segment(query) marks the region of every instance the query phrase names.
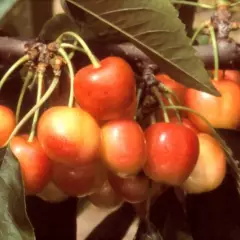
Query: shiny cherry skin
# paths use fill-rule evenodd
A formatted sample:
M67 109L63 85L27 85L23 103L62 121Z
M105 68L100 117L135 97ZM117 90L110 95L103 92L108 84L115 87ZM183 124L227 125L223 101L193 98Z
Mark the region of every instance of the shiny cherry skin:
M176 186L180 185L187 179L194 167L197 161L199 152L199 142L196 133L189 128L181 124L159 122L148 127L145 132L145 136L147 144L148 158L146 163L144 167L144 171L146 175L154 181Z
M35 137L32 142L28 142L28 135L17 136L13 137L10 143L10 147L13 153L19 161L23 178L24 185L25 189L25 195L34 195L42 191L47 184L48 184L51 179L52 169L52 163L47 156L43 150L37 138Z
M11 109L5 106L1 105L0 106L0 123L1 121L0 128L0 147L3 147L7 141L10 136L10 135L15 127L16 123L15 115Z
M44 112L40 118L38 124L37 133L39 141L47 155L54 161L68 165L83 165L88 164L95 161L99 157L100 139L100 129L95 119L90 115L86 112L78 108L71 108L64 106L60 106L56 107L53 107Z
M81 69L76 73L74 83L74 92L76 100L81 107L88 112L98 120L110 120L117 119L122 116L126 109L131 105L134 100L136 96L136 86L134 73L131 67L124 59L117 57L107 57L100 62L100 67L94 69L93 65L89 65Z
M199 133L198 136L200 144L200 153L198 158L197 163L187 180L183 183L182 188L187 192L193 194L197 194L211 191L219 187L225 178L227 165L226 162L226 157L224 151L218 141L210 135L205 133Z
M103 161L110 170L122 176L134 175L138 173L142 168L145 163L146 159L146 143L143 132L139 124L132 120L125 120L114 120L110 121L103 126L101 130L101 153Z
M55 163L53 167L53 175L52 179L54 184L62 191L69 196L77 197L81 197L86 196L93 193L97 190L102 187L106 179L106 174L105 170L101 165L96 163L80 166L71 167L61 164L57 164Z
M221 97L216 97L204 92L199 91L192 89L187 89L185 97L185 105L190 108L196 111L208 120L214 128L235 129L240 125L240 104L238 104L240 101L240 85L232 81L224 80L219 81L211 81L217 90L221 93ZM188 111L188 117L191 122L202 132L210 133L211 129L207 125L207 124L196 115Z

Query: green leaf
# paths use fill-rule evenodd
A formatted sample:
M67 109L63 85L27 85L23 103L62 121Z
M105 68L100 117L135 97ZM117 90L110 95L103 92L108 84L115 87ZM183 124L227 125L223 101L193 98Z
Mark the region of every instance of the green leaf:
M48 41L48 42L56 40L56 38L64 32L67 31L72 31L78 33L79 31L79 26L78 26L65 14L58 14L54 16L45 23L39 35L39 39L41 40Z
M112 1L106 0L64 0L62 3L68 13L78 22L84 22L93 32L97 33L99 37L104 38L110 35L113 39L122 38L133 43L138 48L141 50L158 65L159 65L164 72L168 74L177 81L189 87L204 91L214 95L219 96L219 92L215 89L211 82L202 62L195 55L195 51L191 45L189 40L186 35L183 23L179 20L177 11L171 3L167 0L116 0Z
M30 222L26 212L26 207L24 190L20 167L19 163L15 157L12 153L9 148L1 148L0 151L1 162L0 173L0 211L0 239L5 240L35 240L34 232L33 228Z

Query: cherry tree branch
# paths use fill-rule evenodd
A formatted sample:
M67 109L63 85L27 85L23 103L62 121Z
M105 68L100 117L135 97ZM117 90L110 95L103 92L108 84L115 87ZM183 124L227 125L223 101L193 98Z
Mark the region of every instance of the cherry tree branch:
M89 43L91 49L98 55L105 54L109 55L111 54L122 57L134 64L139 63L155 65L153 61L145 54L140 50L130 43L114 44L109 44L104 46L96 42ZM0 63L3 65L8 65L14 62L18 58L24 55L37 41L35 40L23 40L15 38L9 37L0 37ZM224 39L220 39L218 42L218 48L220 64L220 69L240 69L240 45L233 41ZM203 45L199 46L195 46L196 54L204 63L207 69L212 69L214 66L214 57L213 52L212 45Z

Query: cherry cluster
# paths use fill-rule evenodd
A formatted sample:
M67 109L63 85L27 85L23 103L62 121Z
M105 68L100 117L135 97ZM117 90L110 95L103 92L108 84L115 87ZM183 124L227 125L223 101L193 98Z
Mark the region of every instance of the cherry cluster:
M116 206L122 202L139 203L147 200L149 195L158 196L168 187L179 187L187 193L200 193L215 190L222 182L226 173L226 157L221 145L211 132L209 124L216 128L237 128L240 124L240 91L240 73L231 71L219 71L219 79L211 81L222 96L216 97L200 91L189 89L175 81L165 74L161 73L156 74L155 78L172 94L160 95L159 101L164 104L157 108L149 115L147 127L143 127L135 117L139 102L136 84L135 74L132 68L124 59L117 57L108 57L95 64L91 64L78 70L74 77L74 107L66 106L60 103L61 95L54 96L56 102L43 112L38 120L36 136L31 137L27 134L13 136L9 143L10 148L20 163L26 195L40 195L53 187L65 196L88 197L91 202L97 206L102 207ZM16 126L16 118L12 110L4 106L0 106L0 146L4 146Z

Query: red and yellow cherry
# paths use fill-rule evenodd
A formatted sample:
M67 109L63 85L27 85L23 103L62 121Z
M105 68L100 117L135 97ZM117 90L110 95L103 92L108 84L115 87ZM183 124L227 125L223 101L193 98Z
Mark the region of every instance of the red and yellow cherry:
M126 120L133 120L136 113L137 101L136 96L133 101L129 107L124 110L118 118L117 120L123 119ZM107 123L109 121L107 120L99 120L98 123L100 127L101 127Z
M36 195L38 197L44 201L52 203L55 203L62 202L68 199L68 196L64 193L58 188L56 186L51 180L44 188L41 192Z
M154 181L176 186L180 185L187 179L194 167L197 161L199 153L199 141L196 133L189 128L181 124L159 122L148 127L145 132L145 136L147 144L148 159L144 167L144 171L146 175Z
M198 91L194 89L187 89L185 97L185 105L190 108L196 111L208 120L214 128L235 129L240 125L240 104L238 104L240 101L240 85L232 81L224 80L219 81L211 81L217 90L221 93L221 97L216 97L204 92ZM211 133L211 129L207 125L207 124L196 115L188 111L188 117L201 132Z
M197 134L199 133L199 131L195 125L187 118L181 118L181 122L180 123L177 117L171 117L170 120L171 123L182 124L187 127L191 129L192 130Z
M218 73L218 80L228 80L233 81L239 84L240 82L240 72L236 70L219 70ZM214 74L214 70L212 70L212 77Z
M24 185L25 189L25 195L34 195L42 191L43 189L48 183L51 179L52 169L52 164L51 162L43 150L36 137L34 138L32 142L28 142L28 135L24 135L18 136L13 137L10 143L10 147L14 155L15 155L19 162L23 178Z
M145 201L148 197L149 193L149 180L146 176L142 175L132 176L124 178L122 178L118 176L111 173L109 173L108 178L110 184L116 193L122 197L125 201L132 203L137 203Z
M134 73L131 67L124 59L117 57L107 57L100 62L100 67L94 67L93 65L89 65L81 69L76 73L74 83L74 92L76 100L82 108L88 112L98 120L111 120L119 118L132 103L136 95L136 85Z
M0 123L1 121L0 128L0 147L3 147L4 145L7 141L10 136L10 135L15 127L16 123L15 115L14 115L13 111L9 108L5 106L1 105L0 106Z
M84 111L79 108L71 108L63 106L49 108L47 111L46 110L40 118L38 124L37 133L39 141L43 148L46 153L53 161L62 163L68 165L79 165L88 164L95 161L99 157L100 137L100 129L95 119L91 115Z
M117 174L126 176L131 175L137 174L142 168L145 163L146 159L146 144L143 131L138 123L132 120L112 120L107 123L102 127L101 132L101 153L103 161L110 170Z
M88 196L88 200L94 205L100 208L111 208L119 206L123 201L121 197L117 194L108 182L109 181L105 181L105 182L101 188L94 193Z
M71 167L66 165L57 163L53 167L53 175L52 179L54 184L62 191L69 196L75 196L80 197L88 195L94 192L100 188L103 184L106 179L106 174L105 170L101 165L96 163L80 166Z
M194 194L212 191L213 190L220 186L223 181L226 174L226 159L224 151L221 147L217 140L210 135L205 133L199 133L198 136L200 144L200 151L196 166L195 167L190 175L187 180L183 183L182 187L186 192Z

